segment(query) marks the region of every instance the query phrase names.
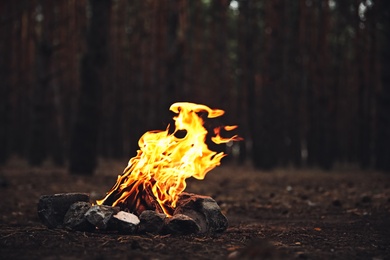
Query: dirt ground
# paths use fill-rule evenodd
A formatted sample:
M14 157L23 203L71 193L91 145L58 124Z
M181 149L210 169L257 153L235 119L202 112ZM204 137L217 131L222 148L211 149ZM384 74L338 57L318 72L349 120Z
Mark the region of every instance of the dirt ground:
M14 160L0 169L0 259L256 259L390 259L390 175L349 169L343 169L327 172L316 170L301 170L287 169L268 172L257 171L248 166L238 166L231 164L226 164L210 172L203 181L189 179L186 191L211 196L216 200L229 220L229 228L223 233L217 235L165 236L148 234L144 235L124 235L112 233L98 233L78 232L61 229L48 229L38 220L36 208L40 195L73 192L88 192L93 199L101 199L105 193L115 183L117 174L121 173L127 162L103 162L93 177L71 176L63 169L56 168L48 164L40 168L30 168L23 162Z

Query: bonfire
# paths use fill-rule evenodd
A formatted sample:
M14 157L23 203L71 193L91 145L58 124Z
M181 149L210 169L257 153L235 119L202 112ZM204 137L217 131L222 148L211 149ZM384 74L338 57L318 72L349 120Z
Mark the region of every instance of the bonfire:
M148 131L139 139L139 149L136 156L130 159L122 175L119 175L115 184L102 200L91 203L88 194L78 193L67 193L41 196L38 205L38 214L43 223L50 228L64 227L80 231L113 230L130 233L175 233L180 234L203 233L215 233L225 231L229 223L216 201L210 197L184 192L186 185L186 179L193 177L200 180L204 179L207 173L221 164L221 159L227 154L210 150L207 144L208 136L211 136L210 141L216 144L221 144L242 139L236 135L227 138L221 136L221 132L227 132L234 130L237 126L220 126L213 128L210 134L205 127L203 117L214 118L224 115L224 111L219 109L212 109L204 105L185 102L171 104L170 110L176 114L173 128L169 124L164 131Z
M96 203L117 206L138 214L147 209L152 209L165 214L171 217L179 196L186 188L186 179L192 177L201 180L205 178L206 174L220 164L222 159L226 154L219 152L211 151L206 144L206 136L208 132L204 126L204 122L199 113L207 113L207 118L215 118L224 114L223 110L210 108L204 105L184 102L171 104L170 110L177 114L174 118L175 126L173 132L169 132L170 126L164 131L148 131L139 140L139 149L136 156L130 159L122 175L119 175L116 183L103 199ZM240 140L237 134L229 138L221 137L221 130L230 131L236 128L236 126L224 126L215 128L211 141L217 144Z

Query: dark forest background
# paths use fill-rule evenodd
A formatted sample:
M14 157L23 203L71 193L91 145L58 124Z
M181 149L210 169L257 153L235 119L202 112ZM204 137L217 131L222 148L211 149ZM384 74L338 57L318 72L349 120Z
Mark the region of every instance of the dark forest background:
M33 166L38 166L49 159L57 165L68 166L72 173L92 174L99 158L127 159L135 155L138 140L145 131L157 129L164 130L171 119L168 106L177 101L194 102L225 110L226 114L221 120L226 124L239 124L239 133L246 140L226 148L231 158L241 163L251 161L256 168L269 169L277 167L319 167L327 170L337 165L352 165L367 169L390 171L390 112L389 51L390 41L389 14L390 0L236 0L89 0L23 0L9 1L1 0L0 5L0 148L0 163L4 164L13 156L24 158Z

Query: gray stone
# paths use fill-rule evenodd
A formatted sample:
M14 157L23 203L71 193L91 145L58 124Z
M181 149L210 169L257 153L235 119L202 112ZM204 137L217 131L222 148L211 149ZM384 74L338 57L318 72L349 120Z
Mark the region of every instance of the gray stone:
M96 227L101 230L105 230L107 227L108 223L113 215L119 212L119 208L105 205L93 205L85 214L85 216L88 221Z
M164 220L166 219L166 215L161 213L158 213L154 211L150 210L145 210L139 215L140 223L138 229L139 233L154 233L156 234L161 232L163 228L164 224Z
M89 202L89 195L84 193L61 193L63 194L46 195L42 195L39 200L37 207L37 212L39 217L43 224L50 228L62 227L63 225L64 217L70 207L73 203L81 201L85 202Z
M138 226L140 222L139 218L135 215L131 213L123 211L119 211L119 212L112 216L108 223L108 225L107 229L112 230L118 231L119 233L126 234L132 234L136 233L137 229Z
M167 218L166 217L165 225L163 229L163 233L176 234L185 235L190 234L194 234L199 233L200 229L199 225L195 222L195 220L188 216L181 214L177 214L171 217Z
M212 198L208 196L203 196L194 194L186 193L182 193L177 203L177 206L175 210L174 215L179 214L183 214L188 216L194 219L198 224L200 228L200 233L215 233L222 232L226 230L228 226L228 222L227 217L223 215L219 206L216 201Z
M178 214L182 214L187 216L194 220L198 225L199 227L199 233L207 233L209 230L207 221L205 215L198 210L187 208L180 208L180 209L175 211L174 216Z
M221 211L220 207L219 206L215 201L216 200L211 199L212 201L209 200L202 202L203 211L206 217L206 221L208 222L209 232L214 233L222 232L226 230L228 226L228 221L226 217Z
M64 226L73 230L84 231L93 231L96 227L93 225L86 219L85 214L92 206L92 204L88 202L77 202L73 204L72 204L66 214L64 218Z

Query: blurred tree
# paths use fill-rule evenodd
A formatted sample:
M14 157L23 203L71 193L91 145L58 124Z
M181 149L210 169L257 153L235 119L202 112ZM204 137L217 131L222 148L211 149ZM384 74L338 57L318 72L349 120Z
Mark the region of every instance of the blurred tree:
M125 97L128 80L130 73L127 69L128 55L126 55L127 49L127 40L126 29L128 25L126 23L128 19L126 18L128 14L127 5L125 1L112 1L111 12L116 15L110 15L110 26L108 46L107 50L109 57L106 68L107 72L107 84L103 84L102 89L102 93L107 93L102 96L101 109L101 116L102 118L100 126L101 130L99 140L99 154L106 158L111 158L120 159L124 157L125 152L123 139L126 121L125 115L126 109Z
M0 34L3 35L3 40L0 41L0 53L2 53L2 57L0 60L0 82L3 82L0 85L0 153L0 164L4 164L7 160L10 154L9 140L10 132L11 134L10 101L11 84L10 77L11 72L10 67L11 62L12 38L12 27L11 25L12 21L12 17L10 17L10 14L14 13L15 4L5 4L5 2L0 2L0 16L4 18L0 22Z
M210 10L211 16L210 33L211 31L210 40L213 54L210 58L210 66L214 76L210 78L210 83L214 86L213 90L214 90L213 94L216 98L215 102L215 106L219 107L223 107L224 104L230 100L231 79L228 76L232 74L229 65L228 42L229 44L228 35L228 11L230 0L217 0L211 2Z
M266 2L264 6L264 28L265 32L264 41L264 52L261 65L262 79L261 84L256 86L260 89L258 96L256 105L259 112L256 119L258 125L253 147L255 154L254 162L257 167L264 169L270 169L274 168L286 160L286 151L285 146L286 136L284 132L285 112L283 108L286 96L283 91L282 80L285 72L283 66L285 55L282 51L284 47L285 11L285 2L281 0Z
M288 163L296 167L301 167L303 163L302 154L302 142L305 125L304 117L302 115L304 110L303 93L304 91L302 77L302 72L303 68L302 63L302 49L300 45L299 28L300 30L300 22L299 1L286 1L285 16L287 26L285 30L285 36L284 53L288 56L284 58L283 70L287 72L284 74L282 83L286 90L285 91L287 99L284 107L286 115L285 129L287 138L285 139L285 143L287 151L287 157Z
M30 132L28 150L28 159L30 164L36 166L40 166L46 158L47 152L47 127L49 123L49 113L50 111L48 103L48 90L50 82L50 74L51 60L53 52L53 48L50 35L51 31L48 26L52 20L50 16L53 14L53 3L42 0L38 2L36 10L34 27L33 28L35 32L34 37L34 43L36 50L35 62L36 62L35 70L36 80L32 92L30 123L31 128Z
M358 112L359 124L358 159L360 166L364 169L370 167L372 159L372 134L373 98L373 91L375 87L374 81L376 70L375 52L376 44L376 23L375 19L377 15L372 12L377 8L372 8L367 12L362 13L361 6L363 3L360 1L355 1L355 25L356 37L355 41L356 45L355 49L356 53L356 68L357 66L356 74L357 72L356 79L358 83Z
M333 95L332 100L334 108L335 117L334 121L335 137L335 143L334 156L342 163L350 162L356 159L356 136L354 129L356 129L355 120L352 115L356 114L356 106L354 102L356 98L355 84L349 75L354 75L354 66L355 62L352 58L349 51L346 52L346 48L352 51L354 39L352 41L351 24L354 16L350 9L350 1L343 1L332 7L330 11L332 15L330 22L333 24L331 34L329 38L329 46L330 50L333 54L331 58L331 67L329 72L332 76L329 80L330 88L333 88Z
M168 110L171 104L177 101L178 94L181 90L183 82L184 68L183 59L185 44L184 38L186 34L187 6L187 1L179 0L180 1L168 0L166 6L167 10L166 19L166 26L161 28L164 30L160 39L156 39L166 43L165 50L158 50L162 61L165 60L165 64L163 65L165 73L162 77L165 83L161 92L160 107L163 109ZM166 53L165 58L161 53Z
M176 101L191 101L225 109L227 114L222 120L237 123L246 141L240 143L240 161L245 162L247 148L256 167L264 169L292 165L296 166L305 165L330 169L334 163L358 164L363 168L387 169L388 153L388 92L387 85L388 53L386 47L388 40L388 5L384 0L308 1L219 0L209 1L163 0L159 1L95 1L59 0L54 2L45 0L0 2L0 30L3 36L0 47L3 54L0 64L0 75L2 82L0 93L0 142L3 148L0 153L0 163L13 154L29 160L31 164L40 165L47 157L62 165L68 160L70 171L76 173L91 173L96 164L97 156L116 158L132 156L138 148L138 140L145 131L164 128L171 119L168 109L170 104Z
M334 141L332 118L334 114L333 97L332 89L329 84L330 61L329 58L329 33L330 29L329 14L329 5L321 1L315 1L310 4L306 2L303 6L311 13L307 15L307 22L316 26L310 26L307 31L308 43L308 68L307 96L308 130L307 140L308 148L308 161L310 165L317 165L324 169L331 169L334 159Z
M257 161L258 153L257 146L260 145L258 138L258 131L259 125L257 119L258 109L255 102L256 100L256 94L255 77L257 73L257 63L255 58L259 52L257 47L259 35L259 25L257 22L257 15L260 11L256 8L259 3L258 1L239 0L238 36L237 50L238 54L238 81L239 86L237 92L238 108L240 108L241 113L239 113L239 123L243 130L244 135L247 140L244 142L240 142L240 162L243 163L245 161L249 143L253 142L252 154L251 158L253 161Z
M87 36L87 50L81 61L81 87L79 101L79 108L71 142L70 153L69 157L70 161L70 172L74 174L84 174L88 175L92 174L97 165L98 153L97 149L100 123L101 109L100 111L102 85L104 81L105 72L105 68L108 58L108 42L111 0L90 0L91 10L91 18Z
M379 91L377 98L377 105L376 138L376 149L375 147L376 162L375 167L379 170L390 172L390 99L390 53L389 49L390 43L390 2L383 0L378 2L378 6L377 6L379 14L381 46L380 50L381 76L380 78L381 82L381 88Z
M35 84L35 57L36 51L34 42L35 18L33 14L35 10L36 1L22 1L19 3L13 3L10 16L15 22L11 25L12 31L12 47L11 49L12 53L10 67L10 79L13 86L10 93L12 126L10 145L11 152L16 154L22 158L28 158L27 152L30 134L29 136L31 117L31 92Z

